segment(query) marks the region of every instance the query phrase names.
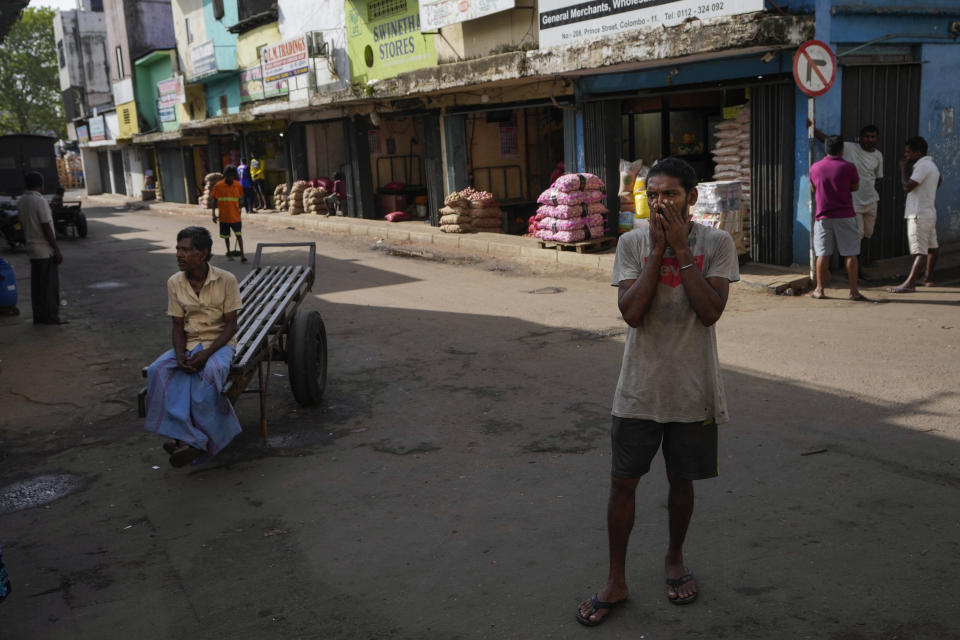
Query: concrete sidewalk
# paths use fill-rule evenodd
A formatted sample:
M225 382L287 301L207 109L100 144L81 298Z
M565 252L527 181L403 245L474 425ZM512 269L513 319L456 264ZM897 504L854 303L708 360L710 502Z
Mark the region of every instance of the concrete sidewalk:
M597 275L611 274L616 248L594 253L581 253L540 248L538 241L528 237L492 233L448 234L422 220L394 223L381 220L319 216L310 214L292 215L280 210L267 213L244 214L244 223L275 228L290 228L380 240L412 255L453 255L489 258L531 266L541 269L573 268ZM808 268L797 265L786 267L753 263L741 266L741 281L744 285L776 294L792 293L797 295L812 288ZM207 213L197 205L135 200L121 195L106 194L94 196L78 196L92 206L141 208L173 215L206 217ZM864 270L873 282L893 282L906 277L912 262L911 255L875 261ZM942 247L937 271L951 271L960 268L960 243Z

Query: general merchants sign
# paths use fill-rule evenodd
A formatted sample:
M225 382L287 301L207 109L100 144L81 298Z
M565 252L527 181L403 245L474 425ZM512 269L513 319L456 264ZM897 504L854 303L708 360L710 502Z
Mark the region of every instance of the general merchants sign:
M263 80L266 84L309 72L309 50L307 36L303 35L299 37L263 47L261 51L263 74Z
M178 104L183 104L186 102L183 79L183 75L177 75L167 79L157 82L158 96L158 105L161 107L173 107Z
M793 73L795 81L802 92L811 97L817 97L826 93L832 86L836 77L837 67L835 58L832 51L828 45L818 40L809 40L801 45L794 56L793 67Z
M679 24L691 18L704 19L760 11L764 10L764 0L682 0L667 2L660 0L589 0L585 2L572 2L568 0L539 0L539 42L541 48L574 43L618 34L630 30Z
M191 63L193 78L198 78L210 75L217 72L216 50L213 40L209 40L191 47L190 52Z
M422 31L436 31L443 27L470 20L513 8L515 7L515 0L421 0L419 4L421 27Z

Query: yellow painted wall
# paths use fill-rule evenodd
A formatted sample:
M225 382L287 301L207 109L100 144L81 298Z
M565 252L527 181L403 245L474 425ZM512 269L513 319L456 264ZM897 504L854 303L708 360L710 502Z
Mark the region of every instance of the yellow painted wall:
M376 128L379 133L379 149L371 149L370 161L374 187L378 188L395 181L410 184L425 184L423 140L422 128L416 118L409 116L391 116L383 115L380 119L380 125ZM417 156L411 160L402 160L395 156L410 156ZM389 153L389 140L393 140L394 150L393 154ZM411 145L415 139L416 143Z
M203 84L199 84L185 85L185 91L186 103L178 105L178 117L180 122L184 122L192 120L201 120L206 118L206 113L205 90Z
M261 47L281 41L281 36L278 26L279 22L273 22L256 28L240 35L237 40L237 59L240 70L260 66L260 59L257 53Z
M118 126L117 138L122 139L129 139L135 134L139 133L139 126L135 100L127 103L121 104L116 106Z
M526 127L526 119L522 110L513 110L515 118L514 123L487 123L485 112L469 116L467 122L467 132L469 147L468 161L472 178L472 186L477 189L490 191L500 200L525 198L529 196L524 188L527 174ZM516 157L505 157L501 155L500 136L500 125L516 126L518 144ZM498 171L487 172L482 168L511 166L520 166L519 172L512 170L506 172Z

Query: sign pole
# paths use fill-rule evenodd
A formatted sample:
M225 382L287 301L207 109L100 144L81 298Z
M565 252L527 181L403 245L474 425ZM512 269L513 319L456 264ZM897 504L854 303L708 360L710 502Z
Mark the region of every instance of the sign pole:
M814 126L815 119L814 98L825 94L833 86L837 73L836 59L828 44L818 40L808 40L799 47L793 58L793 76L798 88L808 96L807 117L810 124L808 128L808 171L812 167L814 154ZM816 213L816 203L811 184L811 192L807 194L810 209L809 230L809 247L810 279L816 281L816 259L814 245L814 233Z
M816 259L814 247L814 230L816 210L816 204L811 185L811 189L807 195L809 199L810 218L809 233L809 259L810 277L811 281L816 282L816 272L815 265ZM808 97L808 113L807 118L811 123L808 129L808 174L813 161L815 118L814 101L814 97Z

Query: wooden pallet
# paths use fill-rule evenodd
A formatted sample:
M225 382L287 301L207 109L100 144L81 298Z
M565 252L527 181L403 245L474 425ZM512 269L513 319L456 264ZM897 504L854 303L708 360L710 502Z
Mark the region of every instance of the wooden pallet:
M575 251L578 253L589 253L603 251L616 245L616 238L610 237L603 237L578 242L568 243L542 240L538 240L540 248L551 249L555 249L558 251Z

